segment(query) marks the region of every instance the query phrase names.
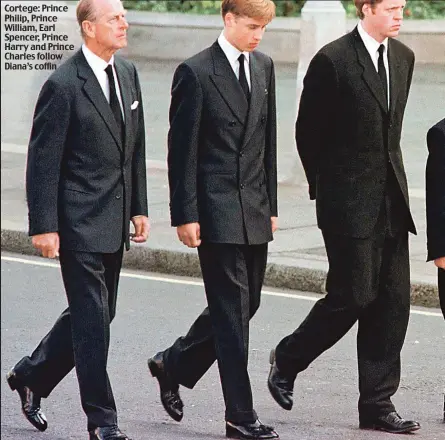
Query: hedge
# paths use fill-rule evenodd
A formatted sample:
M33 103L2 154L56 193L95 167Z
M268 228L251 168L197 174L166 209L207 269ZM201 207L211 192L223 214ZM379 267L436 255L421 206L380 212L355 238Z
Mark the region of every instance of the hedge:
M177 12L199 14L219 14L221 1L206 0L123 0L124 6L128 9L132 9L159 12ZM417 19L445 18L445 0L407 0L407 4L405 10L405 17ZM298 16L306 0L275 0L277 16ZM342 0L349 17L355 17L355 7L352 0Z

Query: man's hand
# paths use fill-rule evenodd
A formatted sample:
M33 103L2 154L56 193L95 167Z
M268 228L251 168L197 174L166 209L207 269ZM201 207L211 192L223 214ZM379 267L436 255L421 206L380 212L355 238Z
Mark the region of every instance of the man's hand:
M438 258L434 260L434 263L437 267L442 269L445 270L445 256Z
M43 257L51 258L55 258L59 256L59 249L60 245L59 234L56 232L52 232L48 233L38 234L32 237L32 243L34 247L42 252Z
M272 233L273 233L277 230L278 226L278 217L271 217L271 223Z
M130 237L131 241L137 243L141 243L145 242L148 238L150 229L150 225L148 217L143 215L139 215L131 218L131 222L133 223L135 231Z
M191 248L196 248L201 244L200 233L200 224L196 222L192 223L188 223L177 227L177 234L180 241L185 245Z

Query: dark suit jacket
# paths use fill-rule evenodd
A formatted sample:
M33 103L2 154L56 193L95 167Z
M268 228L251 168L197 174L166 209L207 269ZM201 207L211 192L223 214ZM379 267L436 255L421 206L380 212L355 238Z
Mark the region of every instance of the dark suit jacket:
M427 223L427 234L428 260L433 260L445 256L445 120L444 118L428 131L427 138L427 142L429 153L426 170L426 201Z
M173 78L168 141L168 155L171 219L173 227L195 221L200 223L202 239L214 243L259 244L272 240L270 216L277 216L276 129L275 87L273 62L269 57L259 52L250 53L251 99L249 107L240 85L223 51L217 42L210 47L182 63L177 69Z
M123 146L112 111L92 70L80 49L75 55L53 72L42 88L36 106L28 153L27 174L27 197L29 209L29 234L34 235L49 232L59 232L61 247L69 250L108 253L115 252L122 244L123 237L128 244L129 221L131 216L147 214L144 118L139 82L135 66L115 55L115 67L119 80L125 115L125 141ZM140 104L134 111L129 107L137 100Z
M321 229L357 238L369 237L377 221L386 189L387 168L392 167L407 207L409 230L415 233L415 227L409 212L408 190L400 146L402 122L412 78L414 63L414 53L397 40L390 39L388 49L390 80L390 107L389 112L380 78L356 28L352 32L325 46L312 59L305 78L296 126L296 138L298 151L308 180L311 200L316 198L318 224Z

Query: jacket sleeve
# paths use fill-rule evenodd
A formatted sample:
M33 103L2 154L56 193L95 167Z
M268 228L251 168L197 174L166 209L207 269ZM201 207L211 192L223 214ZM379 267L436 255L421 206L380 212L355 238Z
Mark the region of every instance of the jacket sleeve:
M70 122L70 100L67 88L50 79L43 86L36 105L28 150L26 174L26 188L29 217L29 235L33 236L38 234L58 231L58 206L59 182L63 153Z
M267 188L271 212L271 216L278 216L277 197L277 140L276 103L275 80L274 64L271 59L271 67L269 84L268 103L268 116L266 134L265 157L264 156Z
M148 215L147 189L145 147L145 130L143 106L139 78L135 67L134 69L134 75L139 105L139 113L138 124L135 143L135 148L132 160L132 188L131 211L130 213L131 217L138 215Z
M427 238L428 260L433 260L445 256L445 133L435 126L428 131L427 140L429 151L429 155L427 160L426 177L426 201L427 223Z
M306 176L309 186L309 195L311 200L316 199L316 179L323 151L329 144L329 137L334 135L336 103L338 99L338 84L336 71L332 62L325 54L319 52L313 57L304 80L303 87L296 124L296 140L297 148Z
M177 69L174 75L171 93L171 100L169 116L170 126L168 137L168 172L170 192L170 210L172 227L199 221L197 198L197 160L199 136L202 109L203 93L197 76L189 66L183 63Z

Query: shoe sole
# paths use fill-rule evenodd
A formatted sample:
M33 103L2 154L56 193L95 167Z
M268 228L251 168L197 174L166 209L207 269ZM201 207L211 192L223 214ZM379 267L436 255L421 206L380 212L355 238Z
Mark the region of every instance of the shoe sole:
M15 391L17 387L17 385L13 383L15 378L15 375L12 370L8 372L6 376L6 380L9 386L12 391Z
M158 370L156 363L151 358L147 360L148 368L152 376L152 377L157 378Z
M377 431L379 431L386 432L394 434L405 434L413 432L418 430L422 427L416 426L399 430L394 430L386 429L382 427L375 425L366 425L364 426L362 425L358 427L362 430Z

